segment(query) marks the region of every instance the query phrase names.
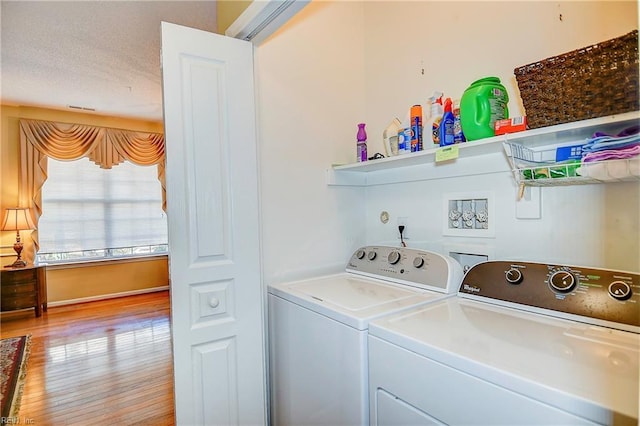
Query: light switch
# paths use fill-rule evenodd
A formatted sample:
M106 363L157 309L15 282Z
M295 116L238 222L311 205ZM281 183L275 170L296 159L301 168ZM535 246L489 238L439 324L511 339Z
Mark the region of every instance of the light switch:
M541 219L541 187L525 187L523 196L520 200L516 201L515 208L516 219Z

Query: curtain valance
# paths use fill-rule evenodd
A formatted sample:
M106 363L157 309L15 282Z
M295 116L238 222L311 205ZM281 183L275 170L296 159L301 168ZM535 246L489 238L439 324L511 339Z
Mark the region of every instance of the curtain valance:
M41 190L47 178L47 157L59 160L75 160L83 157L87 157L102 168L109 169L126 160L141 166L157 165L159 179L162 189L162 207L166 212L165 155L165 143L163 134L131 131L111 128L36 120L20 120L20 152L21 162L19 182L20 186L20 205L33 208L36 226L42 213L42 199ZM35 250L39 248L37 230L32 235ZM33 260L34 253L30 251L24 256L29 260Z
M20 126L21 138L45 155L58 160L74 160L86 156L102 168L108 169L120 163L126 159L135 164L145 166L157 164L164 161L164 138L163 134L137 132L110 128L35 120L20 120Z

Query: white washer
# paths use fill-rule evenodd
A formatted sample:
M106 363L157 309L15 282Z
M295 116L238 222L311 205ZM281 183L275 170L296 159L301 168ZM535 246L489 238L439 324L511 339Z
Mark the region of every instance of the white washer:
M638 424L640 325L640 276L636 273L524 262L491 262L477 264L465 276L457 297L371 322L369 333L371 421L373 425L475 424L555 424Z
M273 425L367 425L369 416L368 397L367 332L369 321L416 306L454 296L462 278L462 268L454 259L434 253L416 249L369 246L357 250L349 261L345 273L268 286L271 420Z

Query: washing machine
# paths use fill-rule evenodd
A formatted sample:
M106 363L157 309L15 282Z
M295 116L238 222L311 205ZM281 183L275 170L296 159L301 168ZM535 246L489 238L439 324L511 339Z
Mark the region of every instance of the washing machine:
M376 425L476 424L489 425L552 425L583 424L638 425L640 324L640 286L638 273L582 267L524 262L489 261L476 265L468 271L456 297L373 321L369 329L371 424Z
M272 425L332 425L365 425L369 423L367 333L369 322L374 319L455 296L463 275L461 266L452 258L423 250L382 246L368 246L359 249L350 257L345 272L298 281L269 285L268 294L270 389L270 416Z

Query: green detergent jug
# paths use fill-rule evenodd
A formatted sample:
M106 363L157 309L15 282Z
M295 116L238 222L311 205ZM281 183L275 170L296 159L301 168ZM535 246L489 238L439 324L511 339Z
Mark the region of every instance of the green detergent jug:
M474 82L465 91L461 99L460 108L460 120L463 133L467 141L471 141L494 136L494 124L496 120L508 118L508 95L504 86L500 83L500 79L496 77L487 77Z

